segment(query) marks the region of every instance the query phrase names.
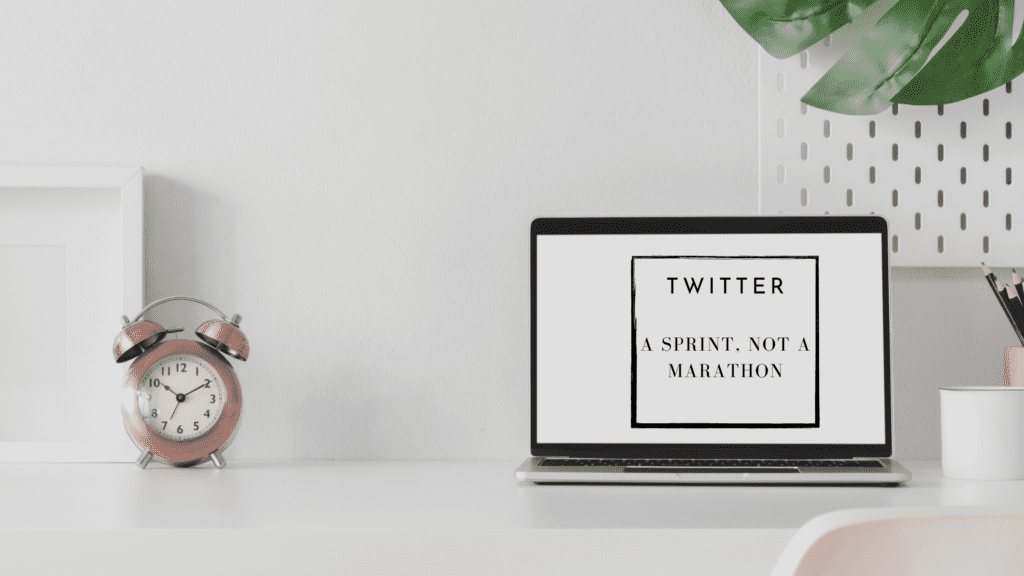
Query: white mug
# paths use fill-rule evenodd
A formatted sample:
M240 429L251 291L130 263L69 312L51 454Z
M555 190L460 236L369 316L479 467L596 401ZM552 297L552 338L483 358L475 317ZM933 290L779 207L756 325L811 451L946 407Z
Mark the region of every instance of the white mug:
M962 386L940 388L942 459L943 474L950 478L992 480L1011 480L1024 479L1024 387L990 386Z

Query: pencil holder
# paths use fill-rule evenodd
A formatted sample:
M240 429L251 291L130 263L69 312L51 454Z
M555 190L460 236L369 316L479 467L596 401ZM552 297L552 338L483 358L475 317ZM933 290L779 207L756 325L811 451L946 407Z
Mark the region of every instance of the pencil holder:
M1004 386L1024 387L1024 347L1004 347Z

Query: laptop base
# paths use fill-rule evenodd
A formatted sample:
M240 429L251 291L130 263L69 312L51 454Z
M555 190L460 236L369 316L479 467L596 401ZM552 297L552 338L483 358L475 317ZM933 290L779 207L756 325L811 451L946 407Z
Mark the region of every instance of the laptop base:
M869 459L881 463L883 467L865 468L845 466L841 467L749 468L703 468L699 469L670 467L639 470L633 467L615 466L542 466L543 457L534 457L525 461L514 473L518 480L540 483L588 483L659 484L673 483L684 484L850 484L895 485L911 480L911 473L895 460L882 458Z

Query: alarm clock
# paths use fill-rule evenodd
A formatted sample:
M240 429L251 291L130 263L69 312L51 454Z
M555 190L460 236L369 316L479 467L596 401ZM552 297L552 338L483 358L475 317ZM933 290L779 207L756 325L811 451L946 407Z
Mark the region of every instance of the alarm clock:
M172 296L152 303L142 310L134 320L122 315L123 326L114 341L113 354L117 364L133 360L122 385L122 413L125 429L141 453L136 463L144 469L153 458L173 466L188 467L212 461L215 467L224 468L226 462L222 453L232 442L241 416L242 397L237 375L225 355L245 362L249 353L249 342L239 328L241 317L236 314L229 320L219 309L204 301L186 296ZM143 319L146 312L169 301L191 301L210 308L221 317L203 323L195 332L199 340L178 339L164 340L167 334L181 332L183 328L165 328L155 321Z

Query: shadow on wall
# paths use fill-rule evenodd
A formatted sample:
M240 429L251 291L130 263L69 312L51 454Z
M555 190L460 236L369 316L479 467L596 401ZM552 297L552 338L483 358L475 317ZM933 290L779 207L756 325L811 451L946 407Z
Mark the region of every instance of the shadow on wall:
M147 175L144 180L145 191L145 262L146 302L174 295L187 295L207 300L219 307L232 307L237 295L237 281L232 264L236 257L235 230L236 221L233 210L214 196L194 189L181 183L159 175ZM188 317L173 317L179 321L207 320L210 312L198 309L192 314L193 306L174 304L176 310L189 311ZM156 314L167 315L162 306Z
M894 446L897 457L915 460L936 460L940 458L939 388L946 386L1002 385L1002 347L1020 345L979 268L893 268L891 276L892 378L894 410ZM995 269L996 277L1010 279L1010 272L1006 269Z

